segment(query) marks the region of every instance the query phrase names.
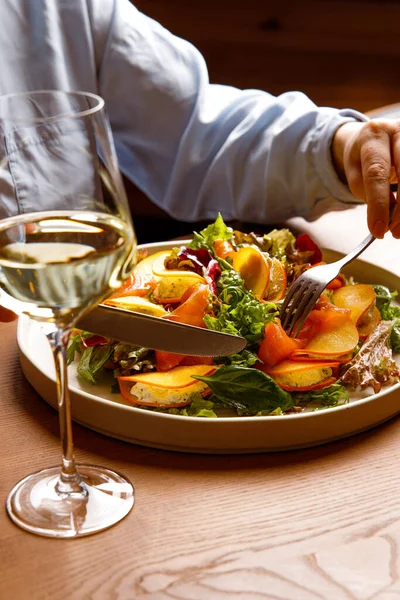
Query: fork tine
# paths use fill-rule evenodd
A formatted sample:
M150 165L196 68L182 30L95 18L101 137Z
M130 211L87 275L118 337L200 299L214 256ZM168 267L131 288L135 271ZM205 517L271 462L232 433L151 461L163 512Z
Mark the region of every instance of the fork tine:
M297 335L309 314L326 287L340 272L343 267L351 262L361 254L375 239L373 235L369 234L354 250L339 260L330 264L316 266L310 271L304 271L296 281L292 284L284 301L281 307L280 314L281 325L288 335Z
M292 317L295 300L293 300L294 296L301 295L302 291L302 282L297 280L293 283L289 289L284 301L281 307L280 314L281 324L284 330L286 328L288 323Z
M300 331L305 321L317 302L323 290L323 286L315 286L307 295L299 305L294 316L294 318L288 331L288 335L296 337Z
M287 297L281 309L281 313L280 313L282 328L287 329L290 325L292 320L296 313L298 314L298 308L303 298L310 288L315 285L313 282L308 279L300 278L294 282L294 283L289 290Z
M289 307L288 315L289 317L287 321L285 329L286 329L290 336L294 327L303 315L304 308L308 306L309 300L313 298L315 287L315 283L308 281L304 281L303 285L298 287L299 288L292 301Z

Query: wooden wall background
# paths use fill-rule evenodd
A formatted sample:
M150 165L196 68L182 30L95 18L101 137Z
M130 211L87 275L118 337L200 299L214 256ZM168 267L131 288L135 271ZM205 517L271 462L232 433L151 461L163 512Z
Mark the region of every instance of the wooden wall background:
M400 101L399 67L400 57L400 0L183 0L136 0L135 5L146 14L156 19L175 34L191 41L205 56L209 69L211 81L246 88L264 89L274 94L297 89L303 91L317 104L338 107L351 107L363 111Z
M320 106L349 107L364 111L400 101L400 0L131 0L142 12L155 19L175 34L192 42L204 54L212 82L232 85L242 88L264 89L275 95L292 90L301 90ZM145 198L129 181L127 188L134 214L138 238L142 242L169 238L192 231L192 225L172 221L165 227L165 215Z

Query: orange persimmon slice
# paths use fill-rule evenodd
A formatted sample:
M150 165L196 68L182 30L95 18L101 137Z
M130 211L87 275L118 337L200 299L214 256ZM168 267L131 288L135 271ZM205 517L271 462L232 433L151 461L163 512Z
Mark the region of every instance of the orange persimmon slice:
M193 283L197 282L203 282L204 278L196 272L188 270L166 269L165 266L165 261L171 254L170 250L157 253L156 257L152 264L153 274L158 277L173 277L184 276L193 279Z
M152 267L154 262L160 254L164 254L164 252L159 252L148 256L139 262L134 268L130 276L119 289L110 296L110 298L117 298L125 296L144 296L157 285L158 278L154 275Z
M363 316L372 306L376 300L376 295L374 290L370 285L364 284L356 284L342 287L333 292L333 301L336 306L344 308L349 308L351 311L351 318L355 325L357 325Z
M239 249L232 257L232 264L234 269L239 272L244 282L247 289L252 291L257 298L261 299L263 298L270 279L270 269L266 257L256 248L250 246L246 246Z
M138 295L126 296L125 295L121 297L112 297L105 300L103 304L116 307L157 317L168 315L167 311L161 306L152 302L146 298Z
M380 312L376 306L374 306L372 312L368 311L368 315L366 314L364 315L357 325L359 333L360 339L365 340L374 330L378 324L381 320L381 316Z
M343 355L347 355L353 351L359 342L359 333L350 316L347 316L340 324L330 328L320 329L310 340L304 348L295 350L291 355L292 359L302 356L306 356L323 359L333 359Z
M264 300L268 302L277 302L283 298L285 294L287 286L287 274L284 266L276 257L268 257L267 259L270 269L270 276L268 285L264 294Z
M305 332L307 327L312 327L313 335L339 327L351 317L351 310L337 307L329 302L324 302L317 305L316 309L312 310L305 322L305 326L301 331L299 335L300 338L307 338Z
M215 371L217 367L210 365L192 365L188 366L178 366L168 371L162 372L149 372L128 376L118 377L118 381L128 381L132 383L140 383L152 386L168 389L175 389L184 388L199 382L191 376L194 375L198 375L202 376L209 375Z
M185 397L179 399L179 401L168 401L158 402L156 398L149 399L145 400L139 400L136 396L131 393L134 383L127 381L123 381L119 380L119 388L121 396L127 401L132 404L140 406L150 406L162 408L180 408L186 406L190 404L190 400ZM149 385L149 391L151 388Z
M173 271L179 275L161 277L153 291L153 297L155 301L161 304L172 304L181 302L182 298L189 288L191 288L197 280L190 276L186 276L186 271ZM199 277L199 282L206 283L203 278Z
M318 389L330 385L336 381L335 373L340 365L339 361L318 361L299 362L292 360L285 360L274 367L263 369L268 375L274 379L279 386L288 391L305 391L313 389Z

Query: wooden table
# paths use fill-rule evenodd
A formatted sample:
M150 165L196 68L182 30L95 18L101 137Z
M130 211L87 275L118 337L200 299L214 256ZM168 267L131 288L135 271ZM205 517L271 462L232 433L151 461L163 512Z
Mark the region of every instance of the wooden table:
M400 532L400 421L395 419L382 426L347 440L312 449L276 454L237 456L209 456L178 454L137 447L107 438L76 425L74 429L77 460L106 465L124 472L134 482L137 492L137 501L134 511L118 525L100 534L75 540L54 540L34 536L21 530L10 521L3 508L0 517L0 597L5 600L80 599L140 600L201 599L232 600L263 599L312 600L324 598L339 600L400 597L399 556ZM24 379L19 368L14 323L1 326L0 375L1 505L14 483L28 473L60 461L57 413L40 399Z
M314 600L319 598L339 600L400 597L400 500L400 420L394 419L386 424L347 440L312 449L275 454L236 456L209 456L180 454L137 447L102 436L77 425L74 430L77 461L107 465L126 474L136 485L137 497L135 510L114 528L90 537L73 540L54 540L34 536L19 529L8 518L3 507L0 518L0 598L7 600L87 600L191 599L240 600L255 599ZM15 328L13 324L0 324L0 441L1 470L0 481L1 506L15 481L36 470L60 461L57 414L34 391L21 374L15 338ZM384 263L385 248L395 240L385 240L376 244L378 259Z
M106 465L124 472L135 483L137 494L136 506L127 518L112 528L94 536L73 540L54 540L34 536L21 530L9 520L3 507L0 517L0 598L7 600L92 600L187 599L244 600L279 599L290 600L400 598L399 554L400 534L400 420L394 419L386 424L353 438L312 449L275 454L236 456L209 456L180 454L137 447L107 438L76 425L74 429L76 456L79 461ZM0 400L1 506L15 482L30 472L59 462L60 457L57 414L32 389L21 374L15 340L15 324L2 324L1 330L0 361Z
M5 600L255 600L352 600L394 600L400 598L400 419L394 419L376 428L346 440L311 449L275 454L236 456L207 456L172 453L134 446L108 438L79 426L73 426L77 461L105 465L123 472L133 481L137 493L134 511L113 528L96 535L74 540L54 540L35 536L21 530L8 519L4 507L0 514L0 599ZM3 507L9 491L19 479L36 470L59 463L60 457L57 414L34 391L21 374L15 337L16 325L0 323L0 500ZM318 237L336 247L345 251L354 245L356 230L362 240L364 223L363 206L309 223L298 219L293 224L305 228ZM400 273L398 254L399 243L388 237L370 247L368 258Z

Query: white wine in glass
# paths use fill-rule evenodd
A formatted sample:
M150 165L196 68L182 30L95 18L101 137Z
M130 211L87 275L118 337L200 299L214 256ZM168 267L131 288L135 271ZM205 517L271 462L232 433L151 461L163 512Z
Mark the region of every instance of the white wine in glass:
M111 526L127 515L135 503L133 485L122 475L100 466L75 464L66 360L66 350L70 331L79 318L119 287L132 270L135 258L136 240L127 200L118 168L110 127L102 98L90 93L45 90L0 96L0 285L1 289L0 302L19 313L23 313L40 322L51 346L54 358L62 451L61 466L47 468L26 477L15 486L7 500L7 511L12 520L21 527L39 535L68 538L91 534Z

